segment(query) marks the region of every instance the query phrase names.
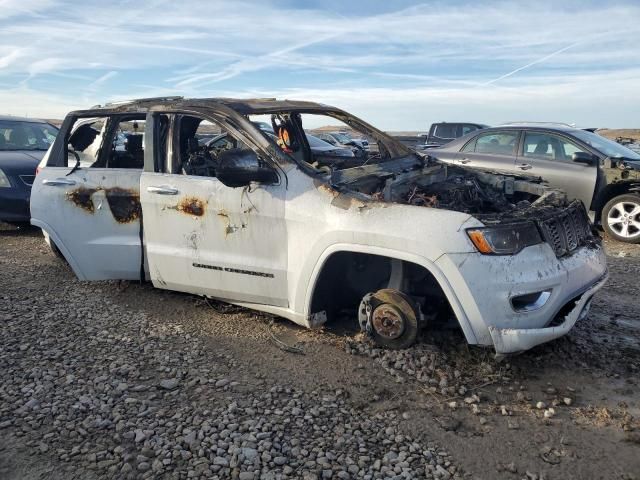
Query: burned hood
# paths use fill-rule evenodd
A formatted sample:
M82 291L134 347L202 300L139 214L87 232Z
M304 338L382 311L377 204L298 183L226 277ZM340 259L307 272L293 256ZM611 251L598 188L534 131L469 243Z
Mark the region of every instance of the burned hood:
M545 206L564 206L568 204L566 196L563 192L551 188L538 177L518 175L507 175L502 173L449 165L426 157L408 156L389 162L357 167L335 172L332 176L332 186L337 190L351 193L375 201L441 209L470 214L482 221L491 223L514 218L526 219L527 211Z

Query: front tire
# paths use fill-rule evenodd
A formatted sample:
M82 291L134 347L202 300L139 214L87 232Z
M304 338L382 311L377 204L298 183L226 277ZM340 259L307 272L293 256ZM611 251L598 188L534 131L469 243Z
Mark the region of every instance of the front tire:
M602 212L602 224L605 231L609 236L616 240L627 243L640 243L640 196L633 194L624 194L613 198L606 203Z

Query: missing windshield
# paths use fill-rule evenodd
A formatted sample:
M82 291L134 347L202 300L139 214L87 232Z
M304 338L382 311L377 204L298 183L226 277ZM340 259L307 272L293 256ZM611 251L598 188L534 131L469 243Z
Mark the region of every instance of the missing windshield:
M368 126L359 120L347 114L332 112L328 114L290 111L264 115L252 115L249 119L261 132L266 137L282 151L296 160L318 171L331 172L378 164L409 154L402 145L398 144L384 134Z

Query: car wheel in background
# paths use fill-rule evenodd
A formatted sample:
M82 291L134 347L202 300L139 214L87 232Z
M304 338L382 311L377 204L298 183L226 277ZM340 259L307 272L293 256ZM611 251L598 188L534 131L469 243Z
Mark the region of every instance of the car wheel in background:
M640 196L632 194L625 194L612 198L604 207L602 213L602 225L607 234L618 241L629 243L640 243Z

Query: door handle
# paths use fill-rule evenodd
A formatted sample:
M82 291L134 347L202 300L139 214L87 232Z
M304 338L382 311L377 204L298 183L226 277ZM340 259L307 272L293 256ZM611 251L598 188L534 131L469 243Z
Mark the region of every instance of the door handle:
M180 192L176 189L168 186L151 186L147 187L147 192L151 193L163 195L176 195Z
M519 169L524 170L529 170L533 168L532 165L528 164L520 164L518 167Z
M462 164L467 164L471 162L471 160L467 158L463 158L461 161Z
M75 185L76 182L72 180L62 178L59 178L55 179L46 179L41 182L45 185L52 186L68 186Z

